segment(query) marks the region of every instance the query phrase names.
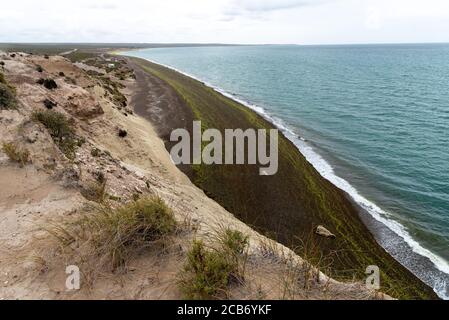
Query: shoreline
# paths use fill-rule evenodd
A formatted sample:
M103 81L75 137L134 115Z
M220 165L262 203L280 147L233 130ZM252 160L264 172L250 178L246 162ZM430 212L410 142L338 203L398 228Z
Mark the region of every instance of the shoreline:
M195 77L169 66L154 62L149 59L144 59L137 57L133 57L136 58L154 63L160 66L164 67L181 74L199 82L203 85L228 98L240 104L261 116L266 121L270 123L282 132L286 139L288 139L307 160L320 174L323 178L327 180L342 191L348 199L350 201L358 208L359 213L359 217L370 231L372 234L372 223L366 222L371 219L378 223L380 222L364 208L345 190L337 185L317 168L316 166L305 153L298 144L292 137L297 138L287 127L277 121L261 108L253 105L234 96L235 95L230 94ZM388 255L394 259L397 260L389 251ZM133 56L128 56L120 52L120 56L131 57ZM379 246L384 250L385 249L379 242L376 237ZM365 219L361 218L364 213L366 215ZM429 281L425 282L429 285Z
M348 198L359 210L360 217L381 246L394 258L417 276L428 285L432 287L437 295L443 299L449 299L449 293L444 287L444 283L440 285L434 277L447 278L449 281L449 264L443 259L424 247L410 235L404 226L392 219L386 218L389 214L360 194L356 188L352 186L349 182L335 174L331 165L306 142L302 137L298 137L281 119L277 119L271 115L263 108L243 100L224 90L192 75L174 67L145 58L146 60L177 72L200 82L218 93L243 105L257 113L276 127L297 147L299 151L307 160L321 175L335 186L346 193ZM406 257L404 257L404 251L398 252L393 252L395 248L387 243L391 241L407 252ZM417 261L426 266L426 268L419 268ZM431 267L430 271L425 269ZM123 52L118 53L123 56ZM425 273L429 271L430 275Z

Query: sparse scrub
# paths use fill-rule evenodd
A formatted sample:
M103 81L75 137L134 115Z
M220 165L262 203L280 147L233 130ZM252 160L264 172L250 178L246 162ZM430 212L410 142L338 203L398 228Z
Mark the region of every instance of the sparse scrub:
M54 141L58 146L61 151L66 155L66 157L72 160L75 158L75 152L78 145L78 141L75 135L73 128L64 115L58 112L50 110L34 112L32 116L33 119L43 124L48 130Z
M20 149L15 143L11 142L9 143L3 143L2 148L3 152L8 156L10 160L18 163L22 166L23 166L29 162L30 152L26 149Z
M191 249L187 254L187 261L180 275L178 284L182 292L187 299L216 299L226 297L229 287L233 284L241 284L244 280L244 276L246 260L246 251L248 244L248 238L238 231L227 229L218 236L219 248L207 248L202 241L194 241Z
M160 245L164 247L169 236L175 233L177 224L172 211L163 200L157 197L150 197L115 208L105 205L97 207L91 214L67 225L54 228L48 231L56 237L63 247L70 247L79 254L78 258L85 263L91 263L90 268L100 273L104 267L112 271L125 270L128 263L135 253L139 253L144 249Z
M0 110L16 109L17 107L17 102L14 94L10 87L2 83L0 83Z
M7 83L7 82L3 74L3 73L0 72L0 110L15 109L17 108L17 101L15 95L15 88Z

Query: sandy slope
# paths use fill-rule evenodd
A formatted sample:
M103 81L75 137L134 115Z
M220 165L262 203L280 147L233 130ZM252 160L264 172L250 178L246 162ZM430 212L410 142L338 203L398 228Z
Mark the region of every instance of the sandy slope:
M231 290L230 297L237 298L368 299L378 296L357 284L340 284L321 275L319 281L299 290L293 283L288 291L284 282L294 282L288 276L286 260L303 265L302 259L283 246L270 241L241 222L198 189L171 161L162 141L149 122L116 105L99 82L81 69L82 63L76 66L65 58L18 55L13 58L1 53L0 60L5 61L4 73L8 81L15 86L20 104L19 110L0 110L0 142L14 142L30 151L32 162L23 168L9 161L4 153L0 152L0 299L179 299L181 295L176 285L176 276L182 267L192 238L197 237L210 241L217 230L225 226L240 230L251 237L249 266L246 285ZM88 285L82 280L82 289L71 293L65 289L65 267L71 264L70 256L62 254L57 242L45 231L55 224L83 214L88 202L80 193L99 171L103 172L107 180L107 192L125 202L137 195L158 194L171 206L180 221L187 219L197 231L180 235L174 240L175 244L168 255L149 249L131 261L128 273L116 274L99 269L95 281ZM87 140L77 151L75 161L69 161L57 148L45 128L29 119L32 111L45 109L42 102L46 97L59 104L55 109L66 115L75 126L77 135ZM36 80L42 77L55 78L59 87L51 92L37 84ZM126 87L122 91L127 94L130 102L136 88L132 78L121 81ZM129 132L126 138L117 137L118 128ZM94 156L90 153L94 147L102 151L100 156ZM43 66L43 74L36 71L36 64ZM273 251L271 257L265 254L268 247ZM59 76L59 72L64 72L65 76Z

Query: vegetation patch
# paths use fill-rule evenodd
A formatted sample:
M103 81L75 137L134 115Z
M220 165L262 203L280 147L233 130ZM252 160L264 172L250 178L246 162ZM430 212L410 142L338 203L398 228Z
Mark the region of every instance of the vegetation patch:
M44 79L42 78L37 80L37 83L44 86L45 88L49 90L53 90L57 88L58 87L56 83L53 79Z
M133 256L145 249L166 245L169 236L174 234L177 228L177 224L172 211L163 200L157 197L150 197L115 208L107 205L96 207L90 214L71 223L53 228L49 232L57 238L63 247L73 250L72 254L79 259L81 263L88 263L90 267L98 272L104 267L112 271L124 270Z
M19 163L22 167L26 164L30 162L30 154L28 150L19 148L15 143L11 142L9 143L3 143L2 148L3 152L8 156L11 161Z
M128 135L127 131L123 129L119 129L118 134L119 137L124 138Z
M54 102L48 99L45 99L43 102L44 106L48 109L50 110L57 106L57 103Z
M227 297L229 288L233 284L241 284L244 280L244 276L246 260L246 251L248 244L248 238L238 231L227 229L223 234L219 236L220 239L218 248L207 248L202 241L194 241L191 249L187 254L187 260L184 267L179 276L178 286L187 299L218 299Z
M72 126L67 119L64 114L51 110L46 110L44 111L37 111L32 114L32 119L43 124L48 130L53 140L64 154L67 158L73 160L75 157L75 153L76 149L79 145L80 141L75 135L74 130Z
M0 110L16 109L17 107L17 101L15 96L16 92L14 87L8 84L3 74L3 73L0 72Z

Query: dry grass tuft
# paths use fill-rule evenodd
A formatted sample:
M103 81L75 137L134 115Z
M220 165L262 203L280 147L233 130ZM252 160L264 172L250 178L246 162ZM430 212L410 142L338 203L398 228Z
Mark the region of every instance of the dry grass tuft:
M160 248L162 253L169 242L169 237L175 233L178 226L172 211L163 200L157 197L150 197L115 208L107 205L96 206L91 213L72 222L60 225L55 225L47 231L55 237L63 249L68 252L69 257L77 263L92 282L96 275L103 271L122 272L126 271L130 260L136 255L146 249L153 248Z
M30 162L30 158L29 160L30 155L29 151L26 149L19 149L19 148L15 143L11 142L9 143L3 143L2 148L3 152L8 156L10 160L19 163L22 167L26 164Z

